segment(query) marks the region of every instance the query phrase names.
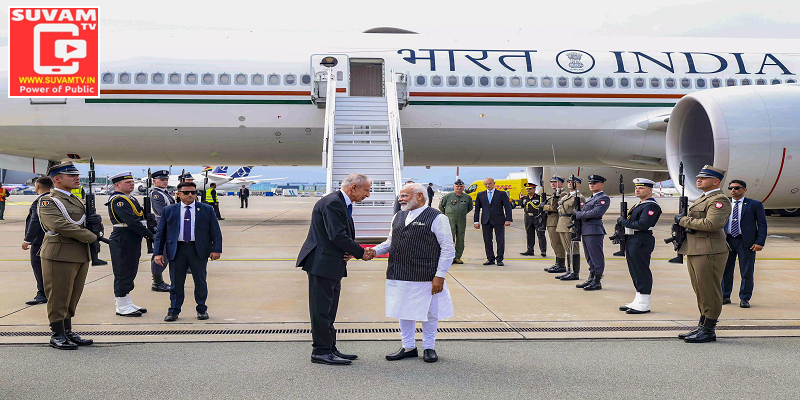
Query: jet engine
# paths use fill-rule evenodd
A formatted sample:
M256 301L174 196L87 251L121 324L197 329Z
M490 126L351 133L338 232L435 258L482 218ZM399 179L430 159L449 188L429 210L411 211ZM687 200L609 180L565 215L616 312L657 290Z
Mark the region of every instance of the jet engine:
M794 156L800 156L800 85L791 85L729 87L695 92L681 98L672 111L668 123L666 137L666 154L669 173L679 190L678 178L679 164L683 161L686 178L686 193L692 200L703 194L694 184L696 175L705 164L712 165L727 171L722 189L727 194L726 186L733 178L746 181L748 190L746 196L763 202L768 209L800 207L800 158L794 161Z

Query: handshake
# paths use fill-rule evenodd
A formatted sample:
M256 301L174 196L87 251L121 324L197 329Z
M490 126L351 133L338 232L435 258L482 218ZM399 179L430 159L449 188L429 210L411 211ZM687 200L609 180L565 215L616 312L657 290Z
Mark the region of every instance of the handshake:
M362 258L363 261L368 261L374 258L377 254L374 248L366 248L364 252L364 254ZM348 253L345 253L343 260L348 261L355 257Z

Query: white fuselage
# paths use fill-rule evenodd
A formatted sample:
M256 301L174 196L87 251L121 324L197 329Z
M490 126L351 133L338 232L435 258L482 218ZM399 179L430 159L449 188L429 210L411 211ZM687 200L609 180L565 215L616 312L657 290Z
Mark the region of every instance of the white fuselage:
M351 74L352 65L368 62L383 64L384 77L392 70L407 74L410 103L400 114L406 166L524 166L553 164L553 146L560 166L605 166L666 171L663 121L679 98L694 91L710 89L717 79L721 85L790 83L800 71L799 40L698 39L682 38L516 38L446 39L421 35L360 34L356 35L230 35L213 32L171 33L139 32L135 35L111 34L104 36L101 58L101 98L68 100L63 104L34 104L27 99L7 99L7 72L0 74L0 154L45 160L61 160L72 154L104 164L211 165L320 165L325 111L310 103L314 74L322 69L319 55L333 55L340 63L333 69L342 76L339 96L351 96L362 78ZM207 73L211 78L209 85L202 82ZM153 82L160 73L164 83ZM229 84L220 82L227 75Z

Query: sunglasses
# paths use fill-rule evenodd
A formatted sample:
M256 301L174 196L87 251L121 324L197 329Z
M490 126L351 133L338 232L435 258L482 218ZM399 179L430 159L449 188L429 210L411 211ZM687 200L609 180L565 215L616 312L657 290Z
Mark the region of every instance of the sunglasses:
M740 186L731 186L733 187L728 187L728 190L740 190L744 188Z
M179 191L177 192L186 195L196 195L196 191Z

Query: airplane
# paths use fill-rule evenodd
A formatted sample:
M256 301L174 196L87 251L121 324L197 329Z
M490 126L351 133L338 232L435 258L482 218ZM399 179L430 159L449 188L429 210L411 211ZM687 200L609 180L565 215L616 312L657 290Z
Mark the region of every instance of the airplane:
M217 186L217 190L238 190L242 188L242 185L249 187L254 184L262 182L287 179L289 177L256 179L254 181L252 178L260 177L260 175L250 177L249 175L253 166L245 166L247 167L242 167L229 176L230 181Z
M476 31L475 38L419 34L392 28L381 28L357 34L306 33L270 33L198 31L160 31L104 33L99 98L79 99L44 100L7 98L8 72L0 72L0 167L41 173L56 160L95 157L96 163L145 164L250 163L254 165L320 165L326 111L311 103L324 57L334 57L338 63L330 69L337 81L337 97L383 95L381 88L392 70L401 74L406 85L398 94L407 101L400 112L405 166L525 166L529 181L539 184L539 175L600 174L612 180L621 173L627 183L634 177L678 181L679 163L684 162L689 198L700 196L692 180L705 163L727 170L726 178L748 181L748 196L765 202L767 209L800 207L798 164L800 88L796 83L800 65L800 39L758 39L571 37L494 36Z
M22 191L30 189L34 188L33 187L32 185L20 184L7 184L3 183L1 188L6 188L9 192L14 191Z

